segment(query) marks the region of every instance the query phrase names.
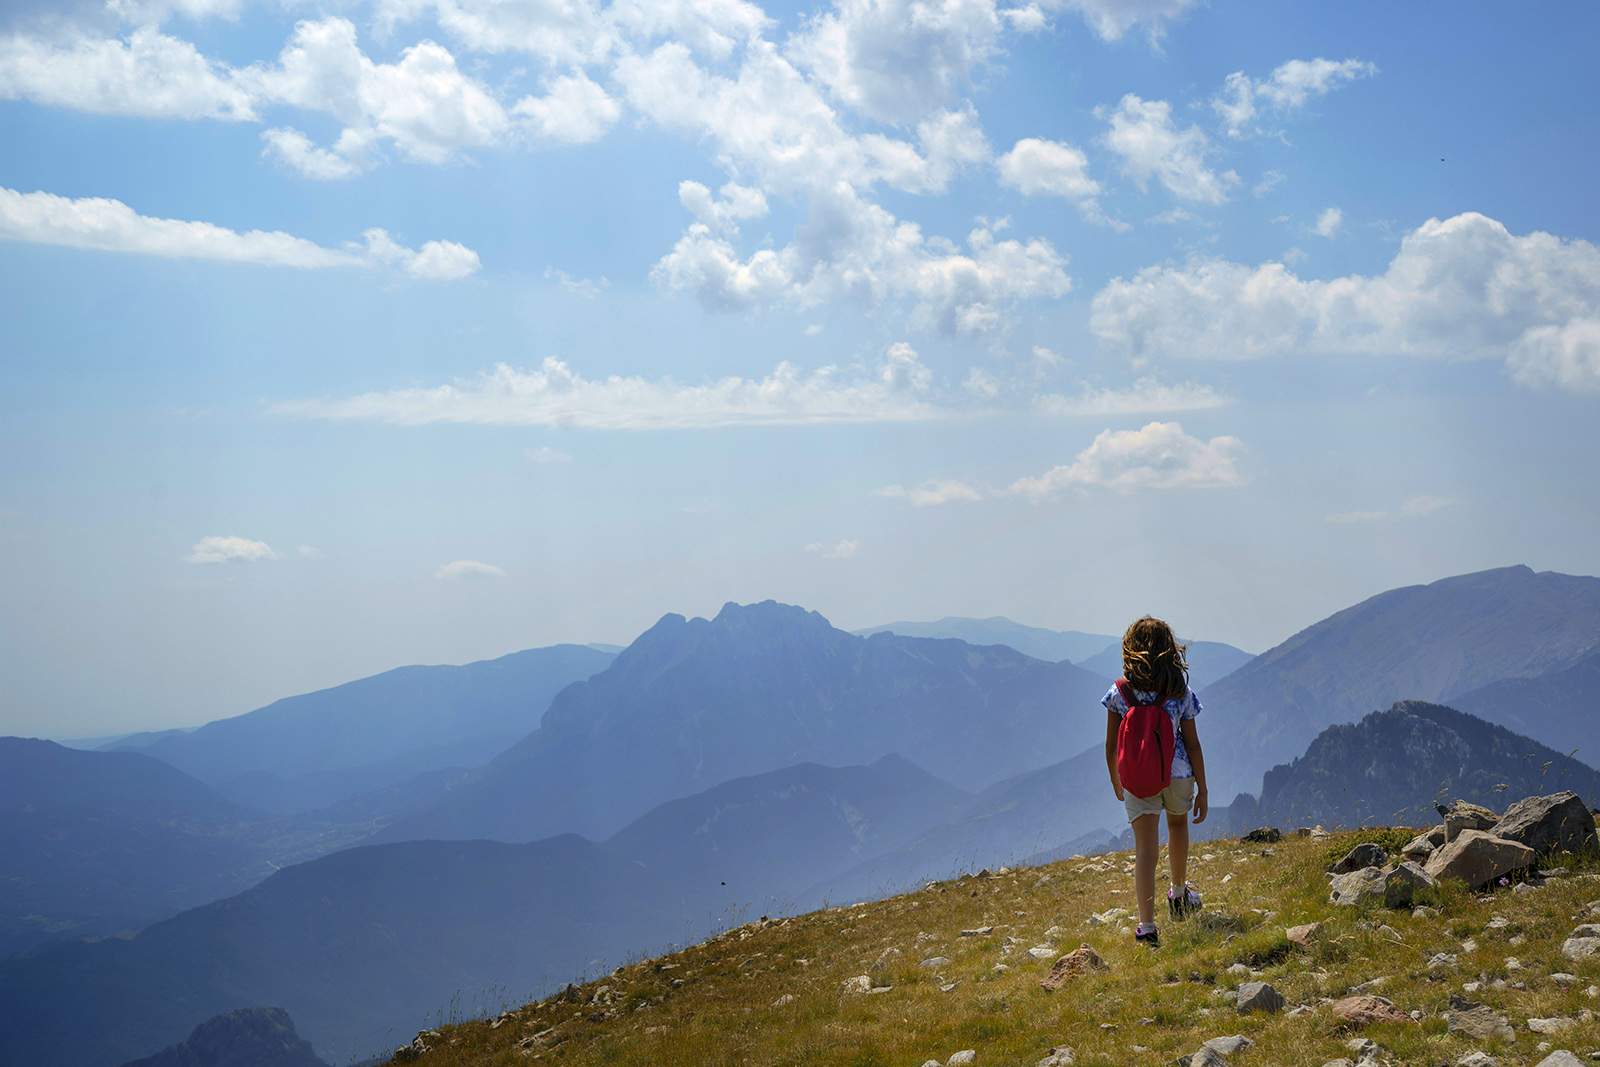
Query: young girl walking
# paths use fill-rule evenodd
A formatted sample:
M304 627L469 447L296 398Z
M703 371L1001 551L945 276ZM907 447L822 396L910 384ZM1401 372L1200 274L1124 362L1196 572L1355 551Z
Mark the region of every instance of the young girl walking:
M1153 949L1160 946L1154 917L1155 873L1159 852L1159 816L1164 813L1168 826L1170 887L1167 894L1170 916L1175 920L1201 908L1201 897L1186 876L1189 845L1189 814L1192 806L1195 824L1204 822L1209 808L1203 755L1193 720L1204 709L1188 684L1186 646L1179 644L1167 623L1146 615L1131 624L1122 638L1123 676L1102 699L1107 711L1106 755L1112 785L1118 800L1123 801L1134 834L1136 855L1134 882L1139 918L1135 931L1136 941ZM1145 783L1152 796L1138 797L1123 785L1123 772ZM1165 732L1154 708L1164 710L1171 723L1171 732ZM1126 725L1146 731L1140 738L1122 728ZM1170 783L1159 787L1163 769Z

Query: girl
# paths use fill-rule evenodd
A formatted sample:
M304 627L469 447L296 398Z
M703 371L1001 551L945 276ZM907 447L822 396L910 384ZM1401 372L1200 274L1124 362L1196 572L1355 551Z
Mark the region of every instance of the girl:
M1159 852L1159 814L1166 813L1169 841L1170 888L1167 895L1170 915L1176 920L1201 907L1201 896L1186 879L1189 838L1189 813L1192 803L1195 824L1204 822L1209 808L1203 756L1193 720L1204 709L1188 685L1186 646L1179 644L1167 623L1147 615L1135 621L1125 632L1122 647L1124 678L1138 704L1160 704L1172 718L1174 729L1170 785L1152 797L1138 798L1125 791L1119 777L1117 754L1119 726L1129 707L1115 684L1101 701L1108 711L1106 753L1112 785L1118 800L1123 800L1134 835L1136 852L1134 881L1139 917L1135 940L1154 949L1160 946L1154 916L1155 870Z

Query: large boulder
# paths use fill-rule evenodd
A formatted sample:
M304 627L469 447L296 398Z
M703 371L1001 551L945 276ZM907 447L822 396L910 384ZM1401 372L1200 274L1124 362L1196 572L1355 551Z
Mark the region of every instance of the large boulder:
M1436 807L1444 817L1447 843L1454 840L1463 830L1475 830L1484 831L1493 828L1500 818L1489 809L1457 799L1448 809L1440 805Z
M1465 829L1434 853L1423 870L1435 880L1454 879L1474 888L1485 885L1500 877L1533 864L1536 855L1532 849L1517 842L1506 840L1482 831Z
M1336 876L1330 884L1329 903L1344 906L1356 906L1366 902L1383 903L1386 893L1386 875L1382 869L1375 867L1367 867Z
M1046 976L1039 983L1046 992L1053 992L1058 989L1070 979L1075 977L1109 969L1109 966L1089 944L1083 943L1080 948L1060 957Z
M1340 875L1371 867L1384 867L1388 862L1388 855L1382 847L1374 843L1363 843L1357 845L1328 869L1329 873Z
M1595 842L1596 824L1594 816L1579 797L1569 790L1551 795L1529 797L1510 805L1493 831L1496 836L1528 846L1541 856L1560 851L1579 851Z
M1447 842L1446 827L1442 824L1413 838L1401 851L1406 858L1415 860L1420 863L1424 863L1434 850Z
M1457 994L1451 994L1449 1002L1450 1006L1445 1015L1447 1022L1447 1033L1459 1033L1480 1040L1498 1037L1508 1039L1514 1039L1515 1033L1508 1020L1483 1004L1468 1001Z
M1384 885L1384 903L1389 909L1410 906L1413 902L1418 890L1434 887L1435 880L1423 868L1413 861L1407 861L1386 873Z
M1281 1011L1286 1003L1285 998L1269 984L1256 981L1244 983L1238 988L1236 1004L1238 1012L1243 1014L1255 1011L1274 1013Z

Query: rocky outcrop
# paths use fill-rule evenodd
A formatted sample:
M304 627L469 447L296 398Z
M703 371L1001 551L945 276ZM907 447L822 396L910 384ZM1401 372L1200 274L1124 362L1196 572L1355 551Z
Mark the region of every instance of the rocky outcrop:
M1354 871L1336 876L1330 884L1329 902L1340 906L1357 906L1366 902L1380 903L1384 901L1386 890L1386 874L1380 867L1365 867Z
M1596 824L1594 816L1577 795L1569 790L1550 795L1529 797L1510 805L1494 829L1495 836L1523 844L1542 856L1559 851L1578 851L1594 843L1596 836Z
M329 1067L315 1053L309 1042L298 1036L288 1013L283 1008L249 1008L218 1015L199 1024L185 1042L169 1046L149 1057L126 1063L122 1067Z
M1451 879L1463 882L1470 887L1482 886L1510 873L1531 866L1535 859L1534 850L1516 842L1503 839L1479 830L1464 829L1449 842L1434 853L1423 870L1435 880Z
M1388 855L1381 846L1373 843L1364 843L1355 846L1342 858L1329 868L1329 873L1341 875L1367 868L1382 867L1388 863Z
M1441 805L1436 807L1444 817L1447 843L1454 840L1464 830L1486 831L1494 827L1500 818L1494 812L1487 808L1458 799L1448 808Z
M1384 885L1384 904L1391 909L1411 906L1419 890L1430 889L1436 884L1434 878L1415 862L1409 860L1394 868L1386 870Z

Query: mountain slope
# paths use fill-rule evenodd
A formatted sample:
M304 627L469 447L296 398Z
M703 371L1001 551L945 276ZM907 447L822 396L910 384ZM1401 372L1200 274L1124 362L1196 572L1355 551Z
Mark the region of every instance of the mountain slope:
M1431 584L1391 590L1342 611L1302 631L1201 692L1209 714L1200 721L1214 796L1259 788L1259 775L1271 766L1295 758L1323 728L1408 699L1440 702L1507 678L1546 675L1572 666L1600 645L1600 579L1534 571L1520 566L1447 578Z
M1539 740L1564 753L1573 753L1590 764L1600 763L1600 675L1600 650L1566 668L1537 678L1510 678L1453 698L1451 705Z
M270 872L267 849L239 839L233 831L255 816L227 801L199 781L159 761L140 754L83 752L42 740L0 737L0 855L5 856L0 884L0 957L60 936L101 936L140 926L221 896L232 895Z
M521 841L568 831L601 838L663 801L696 792L717 782L810 761L833 766L868 763L895 751L943 780L971 790L1063 758L1080 746L1083 729L1101 731L1103 680L1068 663L1043 663L1006 647L878 634L863 639L836 629L815 612L770 602L746 606L727 604L713 621L669 614L627 648L606 671L557 695L539 730L511 748L442 805L385 829L379 839L482 837Z
M484 763L532 730L558 691L604 669L614 657L609 653L578 645L556 645L460 666L409 666L312 693L285 698L244 715L212 722L192 732L139 735L113 744L112 749L137 748L252 806L287 814L330 805L346 797L391 786L419 774L449 766L470 767Z
M500 988L511 997L558 987L603 960L707 933L707 922L734 923L745 910L813 906L804 889L823 874L845 870L870 850L895 846L953 810L967 795L894 756L869 766L834 769L809 765L731 782L655 810L601 846L572 835L521 845L482 841L416 841L357 848L282 870L246 893L186 912L127 941L71 942L0 963L0 1049L29 1067L107 1067L178 1041L203 1019L249 1005L282 1004L324 1058L340 1062L390 1046L389 1031L431 1014L454 998Z
M1117 643L1117 637L1074 631L1057 631L1020 624L1001 616L979 619L949 616L934 622L901 621L853 631L857 636L869 636L881 632L890 632L905 637L956 638L978 646L1003 644L1032 657L1049 662L1069 661L1077 663Z
M1267 821L1281 825L1430 825L1437 821L1432 804L1458 798L1499 810L1525 796L1571 789L1592 805L1600 802L1600 772L1526 737L1453 708L1419 701L1401 701L1385 711L1368 714L1357 723L1329 726L1312 742L1303 756L1266 772L1261 798L1255 805L1235 803L1234 823L1241 827Z

